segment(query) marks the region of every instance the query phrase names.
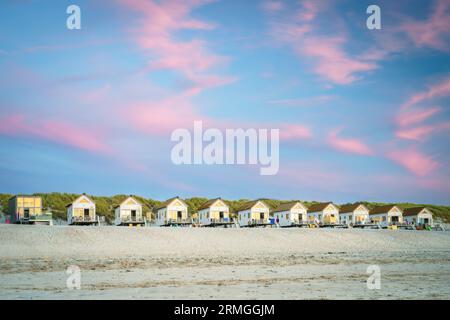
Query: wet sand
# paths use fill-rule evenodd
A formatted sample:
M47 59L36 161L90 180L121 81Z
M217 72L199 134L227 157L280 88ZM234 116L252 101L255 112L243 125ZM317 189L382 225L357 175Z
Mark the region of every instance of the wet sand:
M294 299L450 299L450 232L371 230L294 229L230 229L158 228L31 226L1 225L0 230L0 299ZM66 282L68 276L66 270L69 265L77 265L81 271L81 289L67 289ZM366 283L368 276L366 268L371 265L379 266L381 273L381 289L369 290Z

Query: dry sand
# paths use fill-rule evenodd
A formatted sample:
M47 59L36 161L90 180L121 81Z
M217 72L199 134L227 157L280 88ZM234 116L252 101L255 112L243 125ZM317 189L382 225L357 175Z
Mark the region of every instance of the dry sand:
M344 299L450 299L450 232L323 229L224 229L168 228L90 227L0 225L0 299L9 299ZM70 264L81 267L81 290L68 290L66 269ZM378 265L381 270L381 290L369 290L366 285L368 265Z

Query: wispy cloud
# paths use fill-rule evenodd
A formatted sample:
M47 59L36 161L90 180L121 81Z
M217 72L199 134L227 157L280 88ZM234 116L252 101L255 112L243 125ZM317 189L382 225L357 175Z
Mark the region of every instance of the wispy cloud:
M297 140L308 139L312 138L312 133L309 127L308 127L301 125L286 125L280 128L280 139L283 140Z
M424 20L409 19L399 27L401 30L407 33L417 47L428 47L446 51L450 51L450 47L449 43L450 39L450 0L438 0L433 3L432 10L429 17Z
M209 50L207 41L203 39L193 38L189 40L182 40L174 34L182 30L211 30L215 28L215 24L193 18L191 12L196 8L211 2L206 0L168 1L163 2L142 0L116 0L126 8L132 10L140 16L140 22L133 28L132 35L142 49L147 51L149 56L148 71L159 70L171 70L179 73L192 83L191 93L199 93L205 89L215 86L229 84L237 79L234 77L224 76L210 73L214 68L228 61L227 57L215 54Z
M405 168L415 175L420 176L425 176L437 169L439 165L431 156L424 154L412 147L412 148L395 150L388 153L389 158Z
M355 138L344 138L339 136L341 129L337 129L339 130L334 130L329 133L328 138L328 142L333 148L342 152L345 152L353 154L366 155L373 155L374 153L372 149L359 139Z
M335 95L320 95L316 96L302 98L286 99L284 99L270 100L269 103L275 105L281 106L300 107L309 107L326 104L327 103L337 98Z
M104 138L104 133L97 129L84 126L61 119L49 119L33 118L18 114L0 118L0 134L15 137L23 137L33 139L39 139L73 147L89 152L105 154L109 153L111 150Z
M268 0L263 2L262 7L265 11L270 12L274 12L282 10L284 7L284 3L281 1Z
M432 134L449 128L448 121L442 121L439 119L435 119L434 123L428 123L431 119L442 111L442 108L435 106L429 106L428 103L435 103L435 100L443 97L450 96L450 77L447 77L439 82L431 85L426 90L418 92L412 95L400 108L399 114L396 117L395 122L398 127L396 131L396 136L399 138L420 141L426 141Z
M312 70L318 75L334 84L345 85L349 84L359 79L362 73L374 70L379 66L373 61L373 56L366 55L350 54L345 50L345 46L349 40L345 34L337 30L332 36L323 34L320 24L315 21L318 16L326 11L329 2L307 0L302 2L300 8L293 9L293 15L291 9L287 9L278 15L278 11L269 13L269 22L271 29L271 35L280 42L288 44L300 58L312 59Z
M450 75L439 82L429 86L427 90L419 92L413 95L402 105L402 110L407 109L415 105L437 98L445 97L450 95Z

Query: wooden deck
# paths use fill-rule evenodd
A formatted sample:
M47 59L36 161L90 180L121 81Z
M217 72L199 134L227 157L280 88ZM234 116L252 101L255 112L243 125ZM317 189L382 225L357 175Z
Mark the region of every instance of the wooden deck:
M269 223L271 222L266 223L262 223L262 222L260 223L253 223L243 226L239 226L242 227L252 228L263 227L272 227L276 225Z
M117 226L145 226L145 221L123 221Z
M191 226L193 223L191 219L184 219L180 220L170 220L165 222L165 223L159 226L163 227L184 227Z
M356 228L363 229L367 228L370 229L381 229L381 226L379 224L369 223L367 224L361 224L353 225L352 228Z
M209 224L203 224L205 225L200 224L201 227L215 228L220 227L226 228L231 227L229 228L235 227L235 222L231 221L225 222L226 221L222 221L220 222L212 222Z
M77 226L75 225L82 226L95 225L99 222L95 221L71 221L73 222L69 225L72 225Z
M283 226L280 225L280 228L309 228L309 223L297 222L292 223L291 225L287 225Z
M347 225L341 224L319 224L319 227L322 228L347 228Z

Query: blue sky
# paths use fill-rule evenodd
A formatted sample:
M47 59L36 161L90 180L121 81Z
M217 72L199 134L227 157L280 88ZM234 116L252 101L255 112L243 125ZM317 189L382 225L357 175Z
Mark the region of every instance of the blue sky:
M450 128L450 1L232 1L189 0L185 1L116 0L109 1L2 1L0 7L0 192L23 193L55 191L107 195L123 193L162 199L177 195L234 198L257 198L261 197L348 202L357 200L450 204L449 136ZM194 120L202 120L208 128L280 128L280 170L276 176L261 176L257 165L174 166L170 158L172 131L178 128L192 129ZM381 8L382 30L367 30L366 7L375 3ZM81 7L81 30L68 30L66 9L71 3Z

